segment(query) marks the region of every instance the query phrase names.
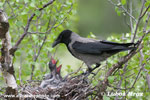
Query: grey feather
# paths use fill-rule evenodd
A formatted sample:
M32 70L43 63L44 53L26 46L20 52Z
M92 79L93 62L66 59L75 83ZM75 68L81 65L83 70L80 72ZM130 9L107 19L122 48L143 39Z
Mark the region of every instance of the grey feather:
M104 41L92 39L81 37L77 34L69 30L65 30L61 32L61 33L55 41L53 45L53 47L57 45L59 43L64 43L67 47L70 53L77 58L83 61L88 67L90 69L92 64L100 64L100 62L105 60L109 57L121 51L131 50L135 48L135 44L133 43L119 43L103 40Z

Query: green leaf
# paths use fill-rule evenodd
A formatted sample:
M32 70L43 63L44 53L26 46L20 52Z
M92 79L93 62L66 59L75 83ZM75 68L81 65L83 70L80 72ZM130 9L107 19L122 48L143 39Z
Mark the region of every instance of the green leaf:
M31 61L31 65L35 65L37 63L33 61L32 63Z
M16 56L20 56L21 54L20 50L19 52L18 50L15 54Z
M122 15L121 14L121 12L118 7L115 7L115 11L116 11L118 16Z
M94 80L92 83L95 87L98 83L99 82Z
M34 2L31 2L30 5L32 7L36 7Z
M103 100L110 100L110 98L105 95L103 96Z
M142 71L141 74L144 76L146 76L146 72Z
M144 68L148 70L150 70L150 65L146 64Z
M91 31L89 36L88 34L88 38L96 38L96 37Z
M150 71L148 73L150 76Z
M33 55L29 54L28 53L27 58L32 58L32 56Z
M26 15L27 13L28 12L25 11L21 12L21 15Z
M38 17L39 16L41 12L38 10L37 9L35 13Z
M110 83L113 83L115 77L113 76L109 76L108 79Z
M19 0L16 0L16 2L19 2Z
M17 21L16 24L18 26L22 26L24 24L20 21Z
M146 8L147 7L150 5L150 1L147 1L145 4Z
M126 0L121 0L121 4L124 5L126 4Z
M0 7L2 7L4 3L0 2Z
M28 3L30 1L28 0L24 0L25 3Z
M119 17L121 14L121 13L118 9L117 14Z
M137 74L138 74L139 71L136 69L134 69L134 73Z

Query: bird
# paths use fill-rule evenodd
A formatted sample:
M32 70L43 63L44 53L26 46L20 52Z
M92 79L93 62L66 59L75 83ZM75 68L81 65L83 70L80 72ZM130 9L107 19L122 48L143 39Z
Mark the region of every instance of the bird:
M61 74L60 73L62 65L57 66L59 67L56 66L57 62L52 56L51 59L48 64L49 66L49 68L51 72L50 74L45 74L44 76L44 80L41 82L40 87L44 88L48 86L49 85L54 86L59 84L62 83L63 80Z
M66 29L68 30L63 30L58 36L52 45L53 48L57 45L61 43L65 44L69 52L76 58L82 61L86 64L88 68L88 72L90 73L101 65L100 63L115 54L122 51L131 50L135 49L135 43L120 43L114 42L103 40L99 40L88 38L82 37L77 34L78 33L72 32L73 31ZM93 68L91 67L93 64L97 65Z

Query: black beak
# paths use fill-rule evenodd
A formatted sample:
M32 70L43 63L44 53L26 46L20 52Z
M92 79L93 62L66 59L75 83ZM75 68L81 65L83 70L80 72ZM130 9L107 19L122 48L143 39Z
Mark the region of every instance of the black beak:
M59 40L55 40L55 41L52 45L52 47L54 47L61 42Z

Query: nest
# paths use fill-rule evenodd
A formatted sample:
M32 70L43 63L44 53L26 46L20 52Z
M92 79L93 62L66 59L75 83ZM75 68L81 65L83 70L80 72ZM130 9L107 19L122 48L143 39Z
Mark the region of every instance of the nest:
M44 79L39 86L34 87L28 86L22 91L22 95L20 95L21 100L86 100L86 97L87 99L89 95L93 93L93 89L92 87L87 80L89 79L83 75L79 75L73 78L74 77L66 78L68 77L62 78L62 77L60 73L61 65L58 68L56 65L57 62L53 59L49 62L49 68L51 72L50 74L46 74L44 78Z

